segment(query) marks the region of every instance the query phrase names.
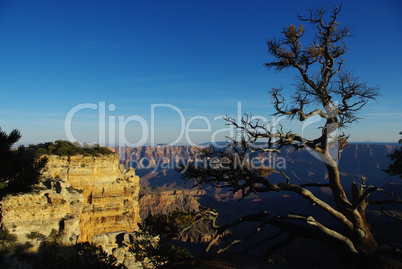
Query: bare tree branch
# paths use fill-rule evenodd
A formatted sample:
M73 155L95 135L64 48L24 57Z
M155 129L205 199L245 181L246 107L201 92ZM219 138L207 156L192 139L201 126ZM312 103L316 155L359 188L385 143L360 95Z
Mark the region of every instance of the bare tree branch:
M344 42L350 34L351 27L341 27L337 19L343 7L335 5L328 17L326 8L312 9L307 10L307 16L298 15L300 22L312 24L316 36L311 42L304 42L306 28L303 24L284 26L281 39L271 39L267 40L268 52L273 59L265 64L267 68L279 71L288 68L295 70L299 77L292 95L284 97L284 86L273 88L270 93L276 116L283 116L291 120L308 123L311 117L321 118L320 129L321 133L314 138L306 138L303 129L302 134L284 130L283 125L270 126L270 123L255 119L252 114L246 114L238 121L228 116L225 119L228 125L233 126L237 132L235 137L228 139L228 147L224 150L207 149L203 156L208 160L202 169L195 167L195 161L186 171L183 179L195 179L197 185L206 184L219 188L229 188L233 193L241 191L243 198L255 193L289 191L297 194L342 224L341 228L331 229L313 218L293 214L271 217L264 216L261 220L275 226L290 235L283 243L289 242L296 236L306 236L330 245L335 250L343 255L357 255L360 262L367 260L376 250L377 244L365 217L366 206L377 204L382 206L390 201L367 201L373 192L382 190L373 186L366 186L364 181L361 185L352 185L352 201L346 193L337 163L349 137L341 131L357 120L357 113L367 104L379 95L379 86L370 87L351 72L343 69L344 57L348 49ZM249 154L266 154L271 158L276 154L280 154L286 146L299 150L305 149L314 152L325 166L328 177L328 183L315 182L300 184L291 184L291 179L282 171L286 182L273 184L269 177L272 171L271 167L254 167L250 165ZM330 187L334 206L329 202L320 199L307 189L311 187ZM225 160L229 165L224 168L217 160ZM213 240L216 243L222 233L217 232ZM239 239L232 242L227 248L244 240ZM339 154L334 157L329 153L333 150ZM394 197L392 204L400 201Z
M277 216L270 218L270 224L275 226L295 235L299 236L312 238L318 240L327 244L326 240L330 240L331 242L336 244L341 247L345 248L351 253L358 253L353 243L350 239L343 235L323 225L310 216L306 217L298 215L289 214L285 216ZM289 222L286 220L296 220L301 221L308 226L302 226L294 222Z
M265 258L268 258L270 255L276 251L281 249L288 245L290 245L296 238L296 236L294 234L290 234L282 240L276 243L269 248L267 250L264 255Z
M232 222L223 226L217 227L215 227L215 234L211 240L207 245L204 251L204 253L205 253L209 252L210 248L220 239L227 230L233 227L238 225L243 222L260 222L264 220L268 217L268 213L265 211L264 211L254 214L250 214L243 217L239 217L239 218Z
M312 187L321 187L319 188L326 187L330 187L330 184L326 183L305 183L307 184L302 184L299 186L303 188Z
M263 244L265 244L270 241L275 239L281 235L287 233L283 231L280 231L278 232L272 236L265 238L264 238L257 243L238 252L234 252L233 255L239 255L253 249L262 245Z

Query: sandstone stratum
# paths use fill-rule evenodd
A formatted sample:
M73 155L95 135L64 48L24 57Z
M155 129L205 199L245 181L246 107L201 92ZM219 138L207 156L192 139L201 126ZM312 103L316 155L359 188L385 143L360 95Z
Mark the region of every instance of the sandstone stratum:
M61 243L65 245L72 245L78 242L92 241L92 237L104 233L123 231L130 232L136 229L140 220L138 200L139 196L139 178L132 169L126 170L119 162L119 157L116 153L111 155L87 156L80 155L68 156L49 155L46 167L42 173L42 177L34 192L20 195L5 197L1 202L1 220L2 226L18 237L18 241L29 241L26 235L33 232L48 236L55 229L60 236ZM32 239L30 243L37 247L37 240Z

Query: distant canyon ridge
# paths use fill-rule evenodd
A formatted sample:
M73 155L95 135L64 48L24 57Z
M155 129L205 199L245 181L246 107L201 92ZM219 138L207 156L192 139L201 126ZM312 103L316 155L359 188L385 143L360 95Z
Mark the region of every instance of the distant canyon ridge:
M193 156L197 156L201 147L195 146L146 146L137 148L127 147L122 147L110 148L115 152L119 154L121 163L127 168L132 167L136 170L136 174L140 176L140 184L147 186L192 188L193 182L185 182L180 178L180 174L176 170L180 162L184 163ZM339 169L345 181L359 181L361 177L365 177L368 184L382 186L397 179L390 177L381 170L388 168L390 161L388 155L401 146L398 145L349 143L342 153L339 162ZM321 161L305 150L296 151L292 148L287 148L274 158L281 158L285 163L285 167L281 167L271 176L273 181L280 181L284 179L280 173L282 169L294 182L301 183L307 183L312 181L323 182L327 181L326 170ZM204 186L209 194L215 195L222 190L211 190ZM258 153L253 157L267 158L267 153ZM351 185L347 182L346 186ZM223 193L220 195L227 195Z

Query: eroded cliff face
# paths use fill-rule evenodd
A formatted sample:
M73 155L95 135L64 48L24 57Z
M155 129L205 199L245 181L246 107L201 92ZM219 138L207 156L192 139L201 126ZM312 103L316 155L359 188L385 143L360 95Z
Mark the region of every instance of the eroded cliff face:
M208 194L204 190L196 189L178 189L163 187L159 187L141 186L139 203L141 220L144 220L148 215L162 214L166 214L177 209L189 212L194 211L198 211L200 206L200 200ZM213 236L213 231L206 222L200 222L191 227L191 228L182 234L178 239L180 241L190 243L205 243L210 241ZM186 246L190 248L190 245Z
M59 232L62 243L68 245L78 242L91 241L92 236L108 232L125 231L130 232L137 228L137 224L140 220L138 203L139 193L139 177L135 175L133 168L127 171L119 163L119 155L114 154L102 156L85 156L79 155L67 157L50 156L41 181L33 193L6 197L1 202L2 225L18 236L19 241L27 240L26 235L32 232L36 232L48 236L53 229Z
M140 212L141 219L145 219L148 215L161 214L165 214L173 211L177 209L190 212L191 211L198 211L200 204L198 201L202 195L206 195L205 190L178 189L155 187L141 186L139 202Z

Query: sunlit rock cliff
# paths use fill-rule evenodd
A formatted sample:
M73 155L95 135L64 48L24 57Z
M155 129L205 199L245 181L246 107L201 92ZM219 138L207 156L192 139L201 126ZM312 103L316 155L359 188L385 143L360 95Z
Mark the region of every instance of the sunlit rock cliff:
M93 236L103 233L121 231L130 232L137 228L137 224L140 220L138 203L139 189L139 177L135 175L133 168L127 171L119 163L119 156L115 154L98 156L50 156L41 180L33 193L6 197L1 202L2 225L12 233L18 236L19 241L27 241L27 234L34 232L47 236L55 229L59 234L63 244L69 245L79 242L90 241Z

